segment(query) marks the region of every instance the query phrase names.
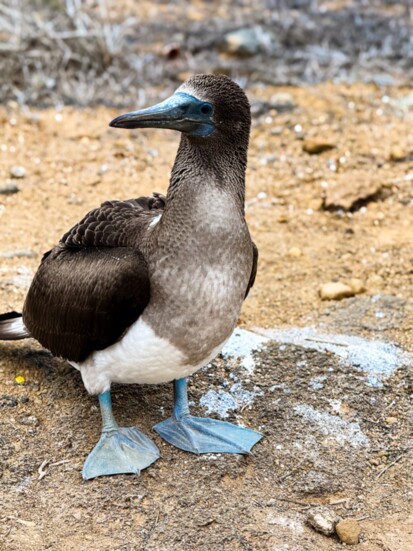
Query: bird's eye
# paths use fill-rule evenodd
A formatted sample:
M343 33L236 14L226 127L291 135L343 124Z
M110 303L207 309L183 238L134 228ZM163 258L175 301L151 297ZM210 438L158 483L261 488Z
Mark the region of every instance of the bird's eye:
M202 106L200 110L202 114L206 115L211 114L212 110L212 107L209 105L206 104Z

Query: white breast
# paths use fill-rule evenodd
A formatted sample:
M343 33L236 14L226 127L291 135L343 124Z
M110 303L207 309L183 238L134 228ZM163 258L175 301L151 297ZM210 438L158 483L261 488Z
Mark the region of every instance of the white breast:
M98 394L109 390L112 382L131 384L158 384L189 376L216 356L224 345L225 341L213 350L209 356L198 365L189 365L185 360L185 355L169 341L157 336L153 330L146 322L139 318L127 331L121 340L106 349L92 353L84 362L75 363L71 362L73 366L80 370L85 387L90 394Z

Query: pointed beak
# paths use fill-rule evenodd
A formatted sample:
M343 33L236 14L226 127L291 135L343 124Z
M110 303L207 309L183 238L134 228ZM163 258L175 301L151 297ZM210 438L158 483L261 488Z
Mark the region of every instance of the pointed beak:
M164 101L152 107L120 115L110 122L109 126L119 128L125 128L129 129L140 128L161 128L172 129L198 136L206 136L212 133L215 128L212 119L213 108L211 104L202 101L188 94L182 92L178 92Z

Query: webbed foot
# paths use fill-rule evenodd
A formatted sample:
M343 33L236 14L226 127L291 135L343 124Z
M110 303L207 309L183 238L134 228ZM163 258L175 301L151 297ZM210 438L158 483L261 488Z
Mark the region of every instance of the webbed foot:
M99 395L99 400L101 411L103 428L101 438L87 458L82 471L83 478L87 480L100 476L127 473L134 473L139 475L140 471L149 466L160 457L160 452L154 443L145 435L135 427L124 428L117 425L113 415L110 390Z
M146 468L160 457L159 451L155 444L146 436L136 428L131 427L129 428L119 428L103 432L101 437L98 443L89 455L83 467L82 474L85 480L91 479L99 476L110 475L125 473L134 473L139 475L140 471Z
M174 402L174 411L172 417L157 424L153 429L169 443L183 450L198 454L203 453L231 453L248 454L253 446L262 438L262 434L253 430L210 418L203 418L191 416L189 411L186 379L179 379L174 382L175 397Z
M198 454L203 453L229 453L248 454L253 446L262 438L262 434L253 430L237 426L230 423L209 418L202 418L189 415L185 415L180 418L172 417L156 425L154 428L159 435L171 444L183 450Z

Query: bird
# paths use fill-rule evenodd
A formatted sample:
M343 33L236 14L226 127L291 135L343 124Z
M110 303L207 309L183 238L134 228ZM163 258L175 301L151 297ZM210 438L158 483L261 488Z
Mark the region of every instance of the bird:
M153 441L136 427L119 426L112 412L111 383L156 384L174 382L174 405L171 417L158 423L154 429L163 439L180 449L194 453L248 453L263 436L260 432L216 419L191 416L188 405L187 378L211 361L221 350L236 326L242 304L254 283L257 270L258 250L251 238L245 218L245 178L251 122L250 106L245 91L226 75L193 75L181 84L172 96L154 106L120 115L110 122L111 127L121 129L159 128L179 131L181 136L166 195L155 193L150 197L106 201L66 232L54 248L45 253L31 284L21 313L11 312L0 315L0 340L9 340L33 337L54 355L65 359L80 372L86 390L99 398L102 426L100 439L87 458L82 471L84 480L106 475L141 472L161 456Z

